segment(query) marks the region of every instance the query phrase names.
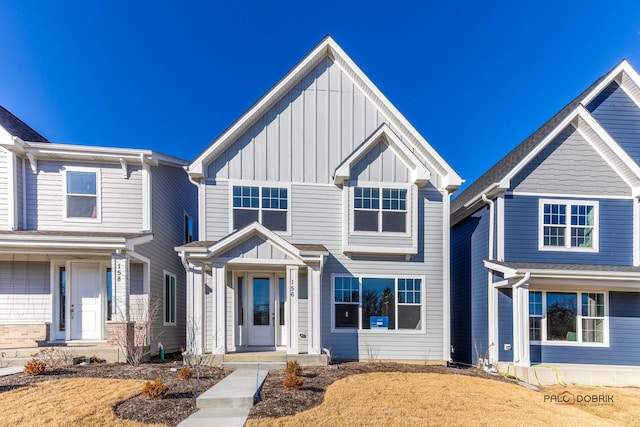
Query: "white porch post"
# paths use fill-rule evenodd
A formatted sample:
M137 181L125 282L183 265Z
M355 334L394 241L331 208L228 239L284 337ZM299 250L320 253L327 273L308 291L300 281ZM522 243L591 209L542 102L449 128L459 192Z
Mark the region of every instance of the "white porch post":
M286 289L289 300L289 322L287 330L287 336L288 336L286 352L288 354L299 354L298 319L298 280L299 266L286 266Z
M226 268L224 263L214 263L212 266L212 272L214 296L213 311L212 315L213 323L212 327L213 339L213 353L218 354L224 354L226 351L226 321L225 317L226 295Z
M129 321L129 305L130 283L130 260L128 256L124 254L117 253L112 255L112 305L113 309L112 318L114 321L125 322Z
M189 267L187 273L187 331L187 351L192 354L203 354L203 335L204 323L203 308L204 302L203 291L204 269L202 263L188 263Z
M310 267L308 267L308 354L320 354L320 290L321 276L320 271Z
M530 347L528 319L529 311L529 294L528 283L523 283L520 282L512 287L513 317L513 350L514 364L518 366L530 367Z

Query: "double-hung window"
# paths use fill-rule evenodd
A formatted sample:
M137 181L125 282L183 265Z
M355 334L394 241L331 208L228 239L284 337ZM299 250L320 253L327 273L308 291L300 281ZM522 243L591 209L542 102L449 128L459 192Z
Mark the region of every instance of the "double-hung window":
M353 225L354 231L389 232L396 232L405 233L407 230L407 190L399 188L355 187L353 194Z
M336 276L333 280L333 295L334 326L336 330L349 329L396 330L422 330L423 282L422 278L403 278L349 277Z
M66 209L65 214L65 218L70 219L99 219L99 175L98 171L92 170L75 170L71 169L65 171L65 203Z
M583 250L598 250L598 202L584 202L549 200L540 200L540 249Z
M288 231L288 189L275 187L261 186L233 186L233 229L239 229L253 222L258 222L270 229L276 231Z
M171 326L176 325L176 276L170 273L164 272L164 305L163 303L164 311L164 325L169 325Z
M542 292L538 291L529 291L529 337L531 341L541 341L542 331L542 317L543 313L542 298Z
M605 292L585 292L529 291L529 307L530 339L550 342L606 343L606 336Z

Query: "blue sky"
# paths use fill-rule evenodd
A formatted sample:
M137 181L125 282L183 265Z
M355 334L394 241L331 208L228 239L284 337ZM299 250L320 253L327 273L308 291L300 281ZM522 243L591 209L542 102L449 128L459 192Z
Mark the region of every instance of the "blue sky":
M331 35L374 83L467 182L471 182L603 74L625 57L640 70L640 3L636 1L465 1L383 2L369 1L279 2L251 1L197 2L73 1L43 2L19 0L0 1L0 103L50 140L60 143L148 148L190 160L264 93L327 34Z

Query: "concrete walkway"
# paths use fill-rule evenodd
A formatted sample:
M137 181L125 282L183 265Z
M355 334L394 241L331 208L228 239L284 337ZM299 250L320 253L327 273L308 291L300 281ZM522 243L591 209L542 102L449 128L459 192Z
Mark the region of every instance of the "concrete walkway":
M10 375L18 373L23 372L24 368L21 366L12 366L8 367L0 368L0 376L3 376Z
M178 427L201 427L214 425L218 427L242 427L246 422L250 409L254 404L254 400L260 387L268 374L268 369L256 366L256 369L243 369L235 370L221 381L198 397L196 404L199 410L180 423Z

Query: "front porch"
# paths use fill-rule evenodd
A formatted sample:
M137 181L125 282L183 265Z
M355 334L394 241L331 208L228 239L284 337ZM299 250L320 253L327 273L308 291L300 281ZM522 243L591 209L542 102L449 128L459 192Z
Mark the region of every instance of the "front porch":
M530 384L539 385L591 385L625 387L637 387L640 383L640 366L611 365L562 364L558 363L550 364L534 364L528 367L524 366L517 366L512 363L500 362L496 366L499 372L510 375Z
M183 259L187 275L187 346L189 351L197 355L209 354L213 357L235 355L245 360L256 359L259 353L267 352L271 362L285 362L288 356L308 355L317 362L321 354L320 337L320 289L322 269L327 252L324 247L317 245L293 245L256 222L216 242L197 242L176 248Z

